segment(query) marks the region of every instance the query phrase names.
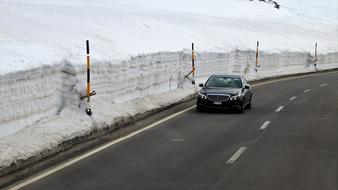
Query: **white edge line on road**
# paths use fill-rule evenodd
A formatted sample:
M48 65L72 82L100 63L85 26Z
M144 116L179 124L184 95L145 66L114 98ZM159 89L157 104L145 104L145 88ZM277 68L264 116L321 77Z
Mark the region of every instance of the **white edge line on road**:
M323 84L321 84L320 87L323 87L329 85L325 83Z
M303 93L306 93L310 91L312 89L307 89L303 91L305 92Z
M58 171L79 161L92 155L109 147L120 142L130 138L147 130L155 127L162 123L171 119L192 109L195 108L195 105L190 107L171 115L160 120L143 128L131 133L131 134L124 136L107 143L92 150L88 152L69 160L65 162L50 169L45 170L40 173L25 180L20 183L20 182L16 185L14 185L7 190L17 190L21 188L37 181Z
M272 121L265 121L263 125L258 129L263 130L267 128L271 122Z
M243 154L246 149L246 148L247 147L243 146L239 148L229 160L228 159L226 163L228 164L232 164Z
M280 106L274 111L276 112L280 112L284 107L285 106Z
M298 97L294 96L290 98L290 102L291 101L297 98Z

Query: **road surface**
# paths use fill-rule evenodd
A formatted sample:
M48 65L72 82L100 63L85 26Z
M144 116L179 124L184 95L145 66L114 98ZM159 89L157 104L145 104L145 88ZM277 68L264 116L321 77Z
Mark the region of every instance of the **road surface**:
M252 109L240 114L232 111L199 113L192 109L164 122L159 125L113 145L97 153L32 183L28 183L21 189L30 190L48 190L72 189L91 190L95 189L138 190L162 189L171 190L205 190L209 189L250 190L337 190L337 177L338 128L338 72L330 72L307 77L297 78L253 86L253 98Z

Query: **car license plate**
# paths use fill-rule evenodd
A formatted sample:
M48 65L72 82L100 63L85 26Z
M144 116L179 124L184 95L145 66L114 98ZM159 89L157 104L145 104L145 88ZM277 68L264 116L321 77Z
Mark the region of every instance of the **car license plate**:
M222 105L222 102L212 102L216 105Z

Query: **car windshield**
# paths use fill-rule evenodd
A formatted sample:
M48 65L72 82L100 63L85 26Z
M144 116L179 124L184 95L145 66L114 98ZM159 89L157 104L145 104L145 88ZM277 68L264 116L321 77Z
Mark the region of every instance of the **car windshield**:
M242 83L240 78L236 77L212 77L207 81L205 86L209 88L242 88Z

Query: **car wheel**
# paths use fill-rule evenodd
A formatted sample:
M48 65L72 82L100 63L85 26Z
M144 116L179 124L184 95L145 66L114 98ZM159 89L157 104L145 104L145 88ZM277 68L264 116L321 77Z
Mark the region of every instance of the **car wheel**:
M251 101L247 104L246 108L251 109Z
M249 102L246 107L246 108L251 109L251 107L252 95L251 96Z
M244 113L245 111L245 107L244 102L240 105L239 112L240 113Z
M199 112L203 112L204 110L204 108L200 106L196 106L196 111Z

